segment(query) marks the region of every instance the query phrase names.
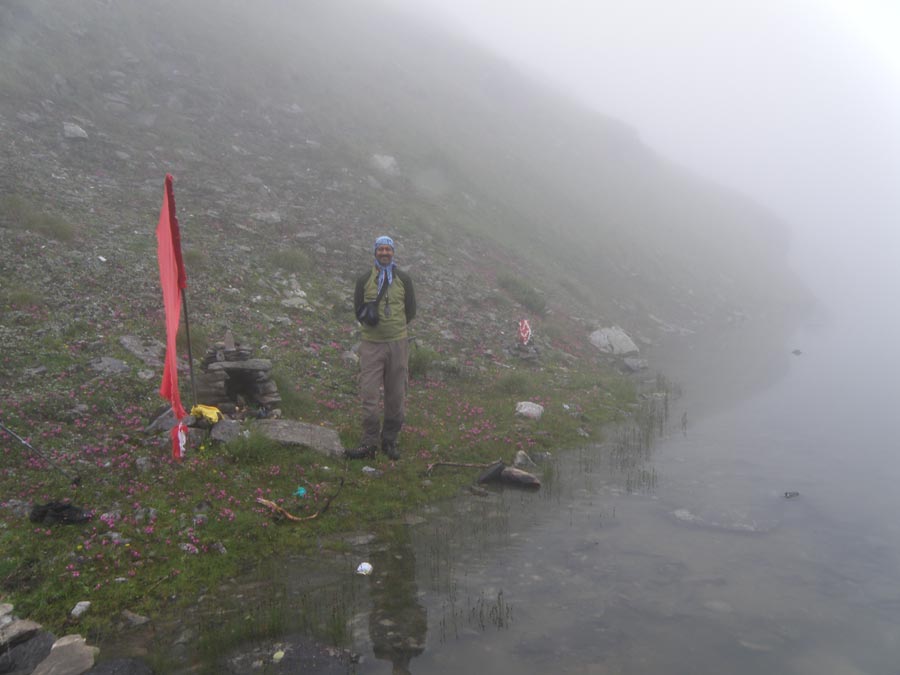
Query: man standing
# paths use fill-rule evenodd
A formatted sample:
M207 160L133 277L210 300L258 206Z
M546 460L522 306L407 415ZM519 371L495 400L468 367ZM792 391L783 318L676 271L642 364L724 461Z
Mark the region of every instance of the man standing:
M408 373L409 348L407 325L416 315L416 304L412 279L393 262L395 249L394 242L390 237L382 236L374 241L374 267L357 279L354 296L354 307L358 318L365 303L376 303L373 317L377 314L377 322L362 322L362 339L359 351L361 367L360 386L363 414L362 426L363 434L360 446L345 453L349 459L374 458L380 439L381 450L392 460L399 460L398 436L404 420ZM381 424L379 402L381 387L384 393L384 420Z

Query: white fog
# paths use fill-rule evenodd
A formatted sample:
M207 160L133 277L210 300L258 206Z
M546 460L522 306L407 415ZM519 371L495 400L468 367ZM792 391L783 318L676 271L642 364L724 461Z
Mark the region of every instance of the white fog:
M499 0L417 0L417 10L443 17L470 36L584 100L588 104L633 126L648 145L672 160L758 199L789 225L793 235L792 253L798 270L823 303L897 328L900 192L900 42L900 6L890 1L819 0L710 2L690 0L675 3L646 0L624 3L565 0L557 3Z

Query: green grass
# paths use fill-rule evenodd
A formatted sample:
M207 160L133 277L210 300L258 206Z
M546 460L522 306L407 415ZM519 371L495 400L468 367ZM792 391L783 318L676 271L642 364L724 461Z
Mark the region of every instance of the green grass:
M26 199L18 195L10 195L0 198L0 213L4 214L3 219L12 226L27 230L61 242L70 242L76 237L76 228L66 220L58 215L41 210Z
M292 419L308 419L313 415L317 408L316 400L297 383L295 379L290 377L279 368L272 373L272 378L278 388L279 395L282 399L280 407L285 417Z
M503 375L497 380L494 386L501 393L521 396L525 395L534 390L538 384L536 378L530 373L519 371L514 371Z
M433 372L440 358L439 354L431 348L417 345L415 343L411 346L409 358L409 373L412 378L424 378L431 372Z
M202 359L208 346L210 346L210 339L206 329L203 325L192 322L190 325L190 337L191 349L194 360L198 361ZM176 345L180 354L187 354L188 342L187 330L183 321L181 321L178 332L176 336Z
M10 308L23 308L34 307L44 304L44 299L40 293L23 284L13 283L12 285L0 287L0 303Z
M304 274L308 274L312 272L314 268L314 264L309 255L303 250L299 248L283 248L271 254L270 261L274 266L290 273Z
M513 274L504 272L497 275L497 282L500 287L508 292L513 299L524 307L538 314L542 314L546 307L546 301L543 295L536 289L521 278Z
M205 269L209 267L211 263L210 256L206 250L184 246L182 252L185 268L190 272Z

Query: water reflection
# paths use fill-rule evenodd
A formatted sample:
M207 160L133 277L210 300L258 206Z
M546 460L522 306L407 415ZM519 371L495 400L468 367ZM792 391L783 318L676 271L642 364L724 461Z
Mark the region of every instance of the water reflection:
M416 559L407 527L403 526L396 529L390 544L372 553L371 560L374 569L370 591L372 606L369 618L369 634L375 659L390 661L394 675L406 675L410 672L410 661L424 650L428 623L425 607L419 602L416 578Z

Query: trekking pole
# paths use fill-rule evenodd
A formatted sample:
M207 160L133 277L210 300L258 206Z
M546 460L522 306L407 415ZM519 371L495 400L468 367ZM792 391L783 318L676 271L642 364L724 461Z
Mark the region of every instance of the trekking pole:
M1 429L16 439L32 452L36 455L40 457L52 467L58 471L70 481L72 485L77 487L80 483L81 479L79 475L70 476L69 474L51 460L46 455L35 448L23 438L2 423L0 421L0 429Z

